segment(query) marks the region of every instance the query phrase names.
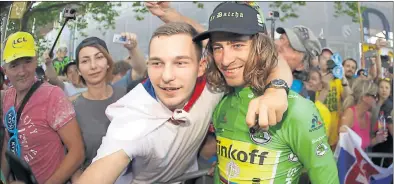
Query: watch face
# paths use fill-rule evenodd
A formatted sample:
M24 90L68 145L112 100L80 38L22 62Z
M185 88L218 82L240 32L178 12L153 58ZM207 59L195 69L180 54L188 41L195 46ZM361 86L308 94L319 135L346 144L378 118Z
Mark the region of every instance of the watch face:
M284 86L285 82L282 80L281 80L275 79L277 80L273 80L272 83L274 86Z

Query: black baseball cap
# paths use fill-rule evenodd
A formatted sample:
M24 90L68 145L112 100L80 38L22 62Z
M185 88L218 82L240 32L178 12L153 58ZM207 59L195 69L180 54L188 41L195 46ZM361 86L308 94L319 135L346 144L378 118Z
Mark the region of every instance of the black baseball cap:
M243 35L252 35L256 34L260 32L266 33L266 29L262 15L260 15L259 11L254 8L246 3L234 2L225 2L220 4L215 8L213 12L209 18L209 26L208 30L194 37L192 41L198 42L210 38L210 34L214 32L222 32L233 33Z
M76 60L77 64L79 62L78 59L79 53L81 49L87 46L98 45L102 46L105 50L109 53L106 43L101 39L97 37L90 37L85 39L77 46L76 51Z

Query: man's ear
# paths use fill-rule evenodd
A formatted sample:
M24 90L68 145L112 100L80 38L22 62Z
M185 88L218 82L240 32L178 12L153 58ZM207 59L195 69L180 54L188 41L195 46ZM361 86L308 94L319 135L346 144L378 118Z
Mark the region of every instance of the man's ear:
M7 75L8 68L8 64L6 63L2 66L4 74L5 75Z
M304 69L304 64L303 63L299 65L294 69L297 71L303 71Z
M37 69L38 66L38 57L36 55L33 59L34 64Z
M305 69L305 65L303 60L304 56L304 54L302 53L297 52L297 54L294 54L294 59L297 60L301 60L301 63L294 69L297 71L303 71Z
M206 58L205 57L203 58L199 61L198 73L198 77L200 77L204 75L206 71L208 62Z

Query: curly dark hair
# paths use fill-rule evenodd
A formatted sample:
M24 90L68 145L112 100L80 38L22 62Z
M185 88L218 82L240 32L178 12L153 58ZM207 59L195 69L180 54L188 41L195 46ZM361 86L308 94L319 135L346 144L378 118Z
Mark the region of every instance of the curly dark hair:
M278 57L273 40L268 36L263 33L258 33L252 36L251 35L252 44L248 59L245 65L243 75L245 82L251 86L254 92L258 95L262 95L264 91L265 83L268 77L271 72L277 65L278 61ZM218 92L230 92L234 89L232 87L228 86L222 74L218 69L214 61L213 56L213 50L211 40L207 45L207 61L208 59L207 80L210 85L211 90Z

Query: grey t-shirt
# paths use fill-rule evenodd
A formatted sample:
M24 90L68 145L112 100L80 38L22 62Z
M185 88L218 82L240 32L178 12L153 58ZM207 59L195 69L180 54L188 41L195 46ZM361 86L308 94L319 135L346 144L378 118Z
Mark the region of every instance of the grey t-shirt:
M76 112L76 117L81 130L85 146L85 161L83 162L82 169L85 170L90 164L92 160L96 155L97 151L101 144L102 138L106 133L110 122L105 113L106 107L115 102L126 94L126 89L119 87L113 87L113 93L111 97L105 100L90 100L85 98L81 95L77 97L77 99L73 101L74 108Z
M120 80L113 84L113 86L119 87L123 87L127 89L127 85L128 87L132 81L131 74L132 70L131 69L127 71L127 72Z

